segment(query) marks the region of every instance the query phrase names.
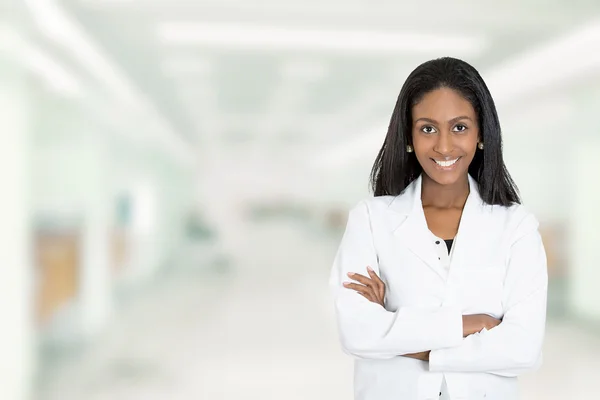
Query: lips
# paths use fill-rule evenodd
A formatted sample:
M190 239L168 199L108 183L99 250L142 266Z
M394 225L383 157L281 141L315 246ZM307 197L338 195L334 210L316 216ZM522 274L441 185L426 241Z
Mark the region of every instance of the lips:
M450 160L442 160L444 161L432 159L437 165L443 168L448 168L453 166L461 157L458 157L458 158Z

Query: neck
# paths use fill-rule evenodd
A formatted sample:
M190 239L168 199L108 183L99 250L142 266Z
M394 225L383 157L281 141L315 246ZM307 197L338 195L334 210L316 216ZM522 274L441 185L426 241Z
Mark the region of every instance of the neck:
M451 185L441 185L430 178L423 172L421 198L423 207L448 208L463 208L469 194L469 183L467 175L462 179Z

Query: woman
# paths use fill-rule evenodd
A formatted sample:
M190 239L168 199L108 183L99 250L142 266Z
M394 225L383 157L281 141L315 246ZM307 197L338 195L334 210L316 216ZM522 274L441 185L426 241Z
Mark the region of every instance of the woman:
M518 398L517 376L540 366L546 314L547 278L546 258L536 219L521 205L517 190L503 162L501 131L493 99L479 73L466 62L452 58L442 58L423 63L411 73L400 92L385 140L372 169L371 182L375 197L361 202L350 211L347 226L333 265L331 280L341 341L345 351L355 357L355 398L363 400L462 399L510 400Z

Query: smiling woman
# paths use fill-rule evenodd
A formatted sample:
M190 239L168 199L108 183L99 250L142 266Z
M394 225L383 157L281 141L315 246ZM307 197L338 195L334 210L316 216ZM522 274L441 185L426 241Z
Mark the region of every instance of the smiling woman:
M448 151L457 151L452 146L459 148L470 158L461 161L463 168L454 174L455 178L461 176L466 184L466 170L477 180L482 198L489 204L509 205L520 202L517 190L504 164L502 153L501 128L493 99L485 83L475 68L463 61L448 57L430 61L421 65L410 74L402 88L392 115L386 138L374 164L371 174L372 186L375 196L400 194L404 188L425 170L430 172L432 161L426 162L430 158L442 163L454 160L445 158L457 155ZM428 154L425 149L428 145L432 149ZM435 174L440 179L452 179ZM420 147L412 154L413 147Z
M442 58L423 63L412 72L400 91L385 140L372 168L371 181L375 197L360 202L350 213L346 229L335 259L330 280L343 350L355 357L355 399L464 399L509 400L518 398L517 376L540 366L545 323L548 278L545 253L536 218L521 205L517 190L503 162L501 130L493 100L480 74L466 62L452 58Z

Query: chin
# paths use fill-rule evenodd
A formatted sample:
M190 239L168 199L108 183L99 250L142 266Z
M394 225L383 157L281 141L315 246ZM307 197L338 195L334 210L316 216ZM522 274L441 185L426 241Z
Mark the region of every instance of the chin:
M429 178L435 182L440 185L446 186L450 186L455 184L463 180L463 178L467 176L467 172L459 171L448 172L432 171L425 171Z

